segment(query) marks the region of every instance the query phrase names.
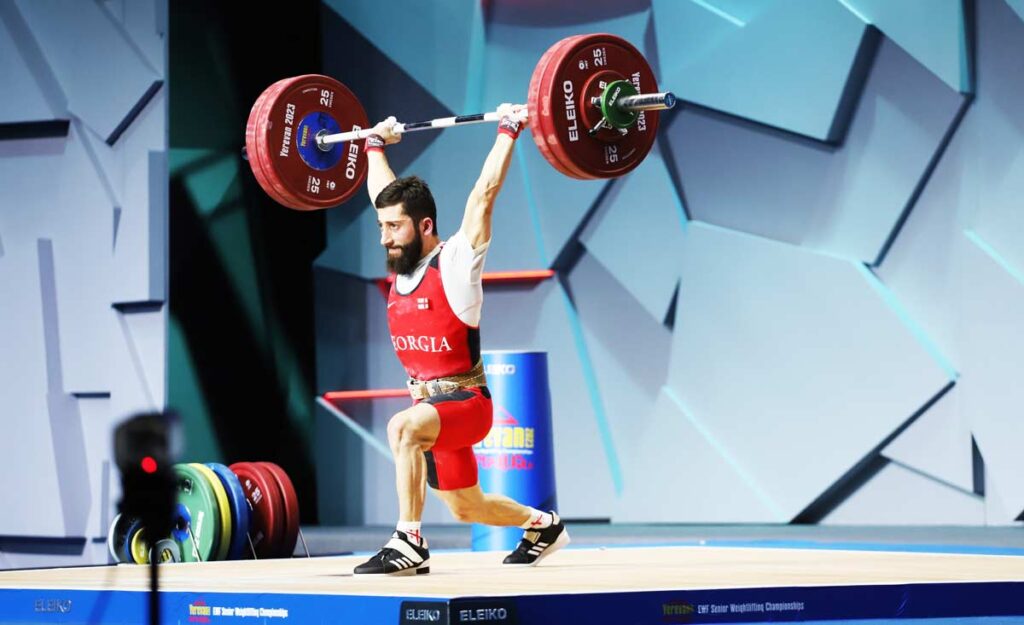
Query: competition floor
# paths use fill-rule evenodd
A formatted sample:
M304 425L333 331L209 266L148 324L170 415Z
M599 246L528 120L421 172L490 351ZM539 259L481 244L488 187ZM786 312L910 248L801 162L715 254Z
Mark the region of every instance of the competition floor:
M570 547L534 568L513 569L499 564L503 554L457 551L432 553L432 574L401 578L354 577L350 569L365 556L327 556L256 562L219 562L169 565L161 568L162 623L510 623L635 624L797 621L910 621L928 618L928 623L1024 623L1024 550L980 547L974 553L928 552L920 545L908 551L884 551L873 545L864 549L755 547L743 546L662 545L635 547ZM25 623L146 623L148 572L144 566L111 566L0 572L0 621Z

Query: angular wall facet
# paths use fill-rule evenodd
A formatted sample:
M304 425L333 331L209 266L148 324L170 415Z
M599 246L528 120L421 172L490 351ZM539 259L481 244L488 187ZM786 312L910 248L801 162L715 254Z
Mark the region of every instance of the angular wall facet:
M684 237L684 255L669 385L728 453L742 460L749 472L757 476L767 496L778 503L778 521L789 520L839 478L949 381L946 372L894 313L854 263L815 254L792 246L694 223Z
M963 420L959 397L960 389L955 387L917 419L882 451L883 455L909 468L968 492L973 488L973 469L971 447L971 434Z
M685 100L784 130L821 140L838 140L844 133L840 108L850 80L857 81L855 69L871 51L862 46L868 25L837 2L809 2L805 0L778 0L746 22L724 34L718 29L712 32L714 43L696 55L684 55L679 63L664 54L659 56L663 75L660 80ZM662 44L662 38L673 39L676 35L670 27L658 41L659 51L664 45L669 51L678 46L671 43Z
M961 0L902 0L898 2L888 2L884 0L845 0L845 4L858 15L881 30L885 35L906 50L950 87L961 92L970 92L973 78L968 74L969 69L966 28Z
M834 148L704 111L683 108L667 132L691 215L699 220L797 244L820 251L870 263L878 257L904 211L914 198L914 192L961 106L962 98L890 41L883 41L843 145Z
M137 51L124 30L117 27L109 14L96 3L83 3L74 11L68 11L61 2L44 1L38 2L16 2L67 97L67 109L112 145L159 86L160 76Z
M826 525L979 525L984 523L984 501L980 497L931 479L896 463L889 463L869 482L846 500L821 522Z

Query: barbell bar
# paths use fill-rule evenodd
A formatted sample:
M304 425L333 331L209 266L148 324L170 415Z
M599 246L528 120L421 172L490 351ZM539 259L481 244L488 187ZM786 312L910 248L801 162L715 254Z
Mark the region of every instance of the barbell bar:
M396 123L392 128L392 132L399 134L429 130L436 130L458 126L500 121L500 114L495 111L485 113L437 118L431 120L409 123ZM644 94L623 98L614 105L616 110L626 112L636 112L652 110L665 110L673 108L676 102L675 96L670 92L663 93ZM363 129L333 134L319 134L316 138L318 146L323 150L328 151L330 145L364 139L373 134L373 129ZM599 103L601 98L593 99Z

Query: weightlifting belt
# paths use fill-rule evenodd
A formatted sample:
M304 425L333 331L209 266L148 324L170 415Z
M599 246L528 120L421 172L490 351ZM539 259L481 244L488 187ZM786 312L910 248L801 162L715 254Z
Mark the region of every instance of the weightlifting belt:
M466 373L424 381L408 378L406 385L413 400L423 400L433 396L450 393L462 388L486 386L486 378L482 361L477 361L473 368Z

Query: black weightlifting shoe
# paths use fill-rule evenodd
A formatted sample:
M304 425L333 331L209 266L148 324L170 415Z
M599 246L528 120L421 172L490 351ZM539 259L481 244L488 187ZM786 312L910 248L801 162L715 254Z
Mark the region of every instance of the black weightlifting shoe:
M569 534L557 514L552 511L553 522L549 527L537 530L526 530L517 548L504 559L503 564L522 566L533 566L537 564L543 559L570 543Z
M410 541L406 533L396 530L390 539L378 553L366 562L355 567L354 574L379 574L395 576L408 576L429 573L429 550L425 547L421 547Z

